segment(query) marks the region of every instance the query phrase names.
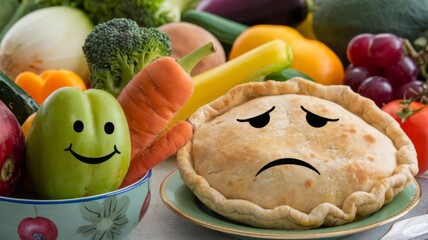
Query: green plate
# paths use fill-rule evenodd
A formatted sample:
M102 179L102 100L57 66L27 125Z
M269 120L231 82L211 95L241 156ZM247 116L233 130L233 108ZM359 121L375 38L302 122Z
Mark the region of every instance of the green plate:
M175 170L167 176L161 184L160 191L161 198L166 205L177 214L192 222L207 228L222 232L240 239L324 239L341 237L353 234L380 226L395 220L404 215L414 208L419 201L421 194L420 185L415 181L400 193L389 203L384 206L377 212L359 221L340 226L320 228L307 230L274 230L257 228L234 222L223 217L210 210L202 204L181 179L178 170Z

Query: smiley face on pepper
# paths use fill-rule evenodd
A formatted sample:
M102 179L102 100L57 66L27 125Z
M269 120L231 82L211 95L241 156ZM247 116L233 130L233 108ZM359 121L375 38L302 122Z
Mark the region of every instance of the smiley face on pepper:
M211 186L230 199L246 199L264 208L270 209L283 205L288 205L307 213L321 203L328 203L340 206L346 196L356 191L369 191L379 179L391 174L396 165L388 163L391 159L395 159L396 150L390 139L355 115L333 102L304 95L288 94L286 95L260 97L234 107L199 127L194 135L192 151L195 171L209 182Z
M104 162L108 160L114 156L116 154L122 154L118 150L115 143L112 152L106 155L98 157L88 157L80 154L76 152L72 149L72 143L70 143L70 145L63 151L69 151L76 159L88 164L99 164ZM82 121L80 120L76 120L73 124L73 129L77 134L81 133L84 129L84 125ZM106 122L104 126L104 132L109 135L113 133L114 131L114 124L111 122Z
M30 176L38 194L45 198L53 199L82 197L111 191L118 188L126 173L130 162L130 137L126 118L117 100L109 94L101 90L92 89L84 91L75 88L67 87L58 90L46 99L37 113L28 136L26 152L26 162Z

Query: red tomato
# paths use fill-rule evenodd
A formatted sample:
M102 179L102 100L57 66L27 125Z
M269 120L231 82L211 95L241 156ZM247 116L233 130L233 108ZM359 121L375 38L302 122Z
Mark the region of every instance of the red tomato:
M408 117L403 123L400 117L394 111L401 111L402 108L400 102L402 100L394 100L382 106L382 110L383 110L392 116L399 122L401 127L414 144L418 157L419 174L428 170L428 106ZM425 105L421 103L417 102L412 102L410 105L410 109L415 110L424 107Z

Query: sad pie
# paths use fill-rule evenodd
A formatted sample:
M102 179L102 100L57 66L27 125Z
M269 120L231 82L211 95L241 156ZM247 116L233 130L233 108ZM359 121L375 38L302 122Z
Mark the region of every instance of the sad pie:
M223 96L202 107L188 119L196 126L192 140L177 153L177 160L181 177L202 203L212 210L227 218L256 227L276 229L306 229L344 224L368 215L378 210L411 182L418 171L416 153L414 147L397 122L377 107L372 101L357 94L345 86L326 86L297 78L284 82L273 81L246 83L235 87Z

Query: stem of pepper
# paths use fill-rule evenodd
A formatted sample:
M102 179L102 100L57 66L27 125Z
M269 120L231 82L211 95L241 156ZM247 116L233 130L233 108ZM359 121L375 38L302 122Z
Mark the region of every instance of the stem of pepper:
M212 42L210 42L192 51L177 61L182 68L188 73L190 73L194 66L198 63L204 58L210 54L215 52L215 49Z
M314 4L314 0L305 0L306 6L308 13L314 12L316 10Z

